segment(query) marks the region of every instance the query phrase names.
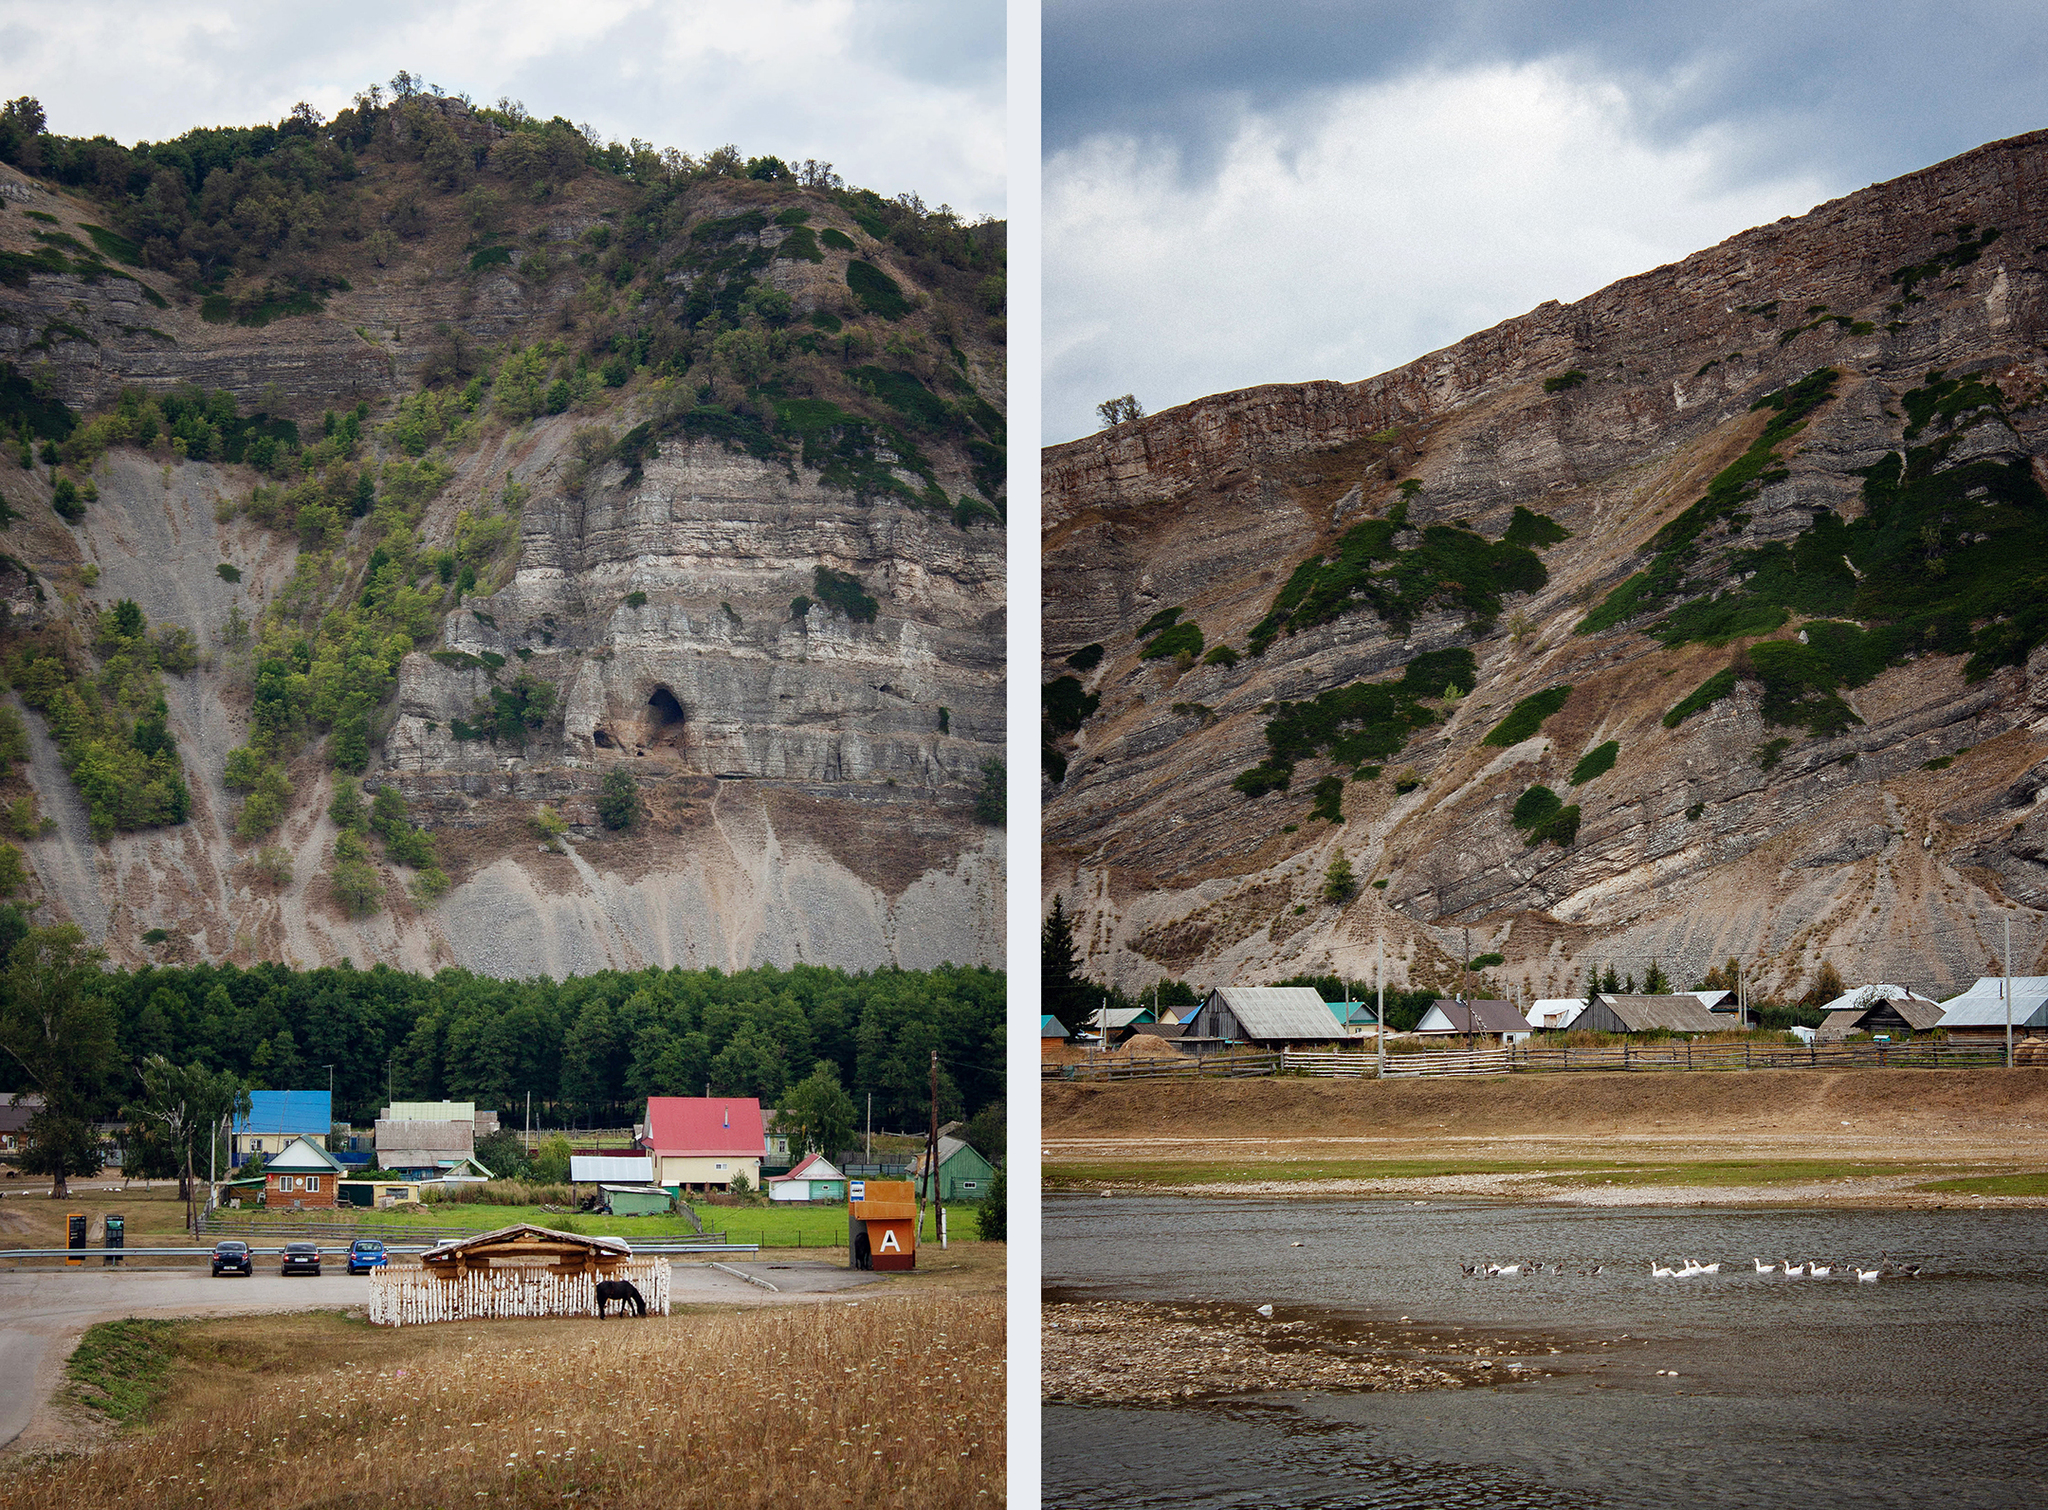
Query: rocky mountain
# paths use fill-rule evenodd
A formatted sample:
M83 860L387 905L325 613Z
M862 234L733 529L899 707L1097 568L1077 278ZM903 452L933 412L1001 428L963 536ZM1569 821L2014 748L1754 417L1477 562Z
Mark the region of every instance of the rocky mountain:
M2048 535L2048 132L2005 141L1745 234L1567 305L1552 303L1366 382L1281 384L1214 396L1045 452L1046 900L1063 893L1091 974L1135 989L1164 975L1202 984L1335 972L1367 980L1383 943L1392 984L1453 984L1461 961L1491 954L1490 994L1570 995L1597 965L1641 976L1654 962L1682 985L1733 956L1766 991L1797 996L1820 968L1942 993L1997 965L2009 916L2015 970L2040 970L2048 889L2048 624L2038 591Z
M1003 226L845 186L826 164L657 152L408 87L325 121L305 106L276 125L133 146L49 137L31 100L8 105L0 133L0 449L8 773L0 794L38 920L74 919L119 962L214 959L457 965L503 977L652 965L1000 963L1004 837L985 795L1003 754Z

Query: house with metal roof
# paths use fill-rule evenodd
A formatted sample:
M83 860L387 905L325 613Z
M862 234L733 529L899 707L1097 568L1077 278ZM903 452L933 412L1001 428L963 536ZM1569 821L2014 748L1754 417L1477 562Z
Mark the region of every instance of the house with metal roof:
M1418 1035L1445 1037L1488 1037L1507 1043L1523 1041L1532 1035L1531 1025L1511 1001L1488 999L1465 1001L1438 999L1425 1011L1415 1030Z
M655 1162L656 1183L673 1190L686 1186L729 1190L735 1178L743 1175L751 1187L759 1188L765 1140L760 1102L752 1097L649 1097L646 1122L636 1129L636 1141Z
M13 1152L25 1146L28 1123L35 1114L44 1107L44 1099L40 1093L21 1092L0 1098L0 1152Z
M974 1148L959 1138L940 1135L937 1173L939 1198L944 1201L977 1200L986 1196L995 1167ZM921 1196L925 1188L924 1175L927 1153L922 1151L912 1165L911 1177Z
M1524 1015L1532 1028L1538 1031L1562 1031L1571 1027L1588 1005L1584 997L1539 999L1532 1002Z
M1350 1042L1358 1036L1354 1030L1335 1021L1318 990L1308 987L1232 987L1212 988L1190 1022L1184 1020L1185 1039L1213 1039L1250 1043L1269 1049Z
M784 1175L769 1177L769 1197L777 1202L843 1201L847 1194L847 1177L821 1153L812 1152Z
M1936 1024L1955 1039L2003 1042L2008 1018L2004 977L1981 977L1965 992L1942 1003L1943 1012ZM2048 1029L2048 976L2011 976L2011 1023L2016 1036L2023 1030Z
M1716 1012L1734 1012L1738 1010L1738 999L1735 991L1724 989L1704 989L1685 993L1696 997L1708 1010Z
M1856 1032L1888 1035L1895 1040L1903 1040L1938 1025L1945 1009L1940 1003L1912 992L1908 988L1887 983L1865 986L1846 992L1821 1007L1825 1018L1816 1035L1819 1041L1838 1041ZM2002 1010L1999 1025L2003 1029Z
M1691 993L1664 995L1634 995L1600 993L1591 1005L1575 1019L1574 1028L1620 1034L1648 1032L1660 1030L1690 1034L1708 1034L1737 1031L1737 1024L1725 1015L1712 1012Z
M285 1148L266 1158L264 1169L264 1201L267 1209L332 1209L336 1204L338 1182L347 1172L346 1167L323 1148L303 1136L293 1138Z
M396 1120L380 1118L375 1125L375 1143L378 1168L426 1180L440 1177L444 1169L474 1156L475 1122L455 1119Z
M586 1155L572 1153L570 1163L570 1184L607 1183L626 1185L646 1185L654 1183L653 1159L648 1156Z
M235 1117L230 1136L230 1167L239 1167L250 1155L268 1156L281 1152L296 1138L303 1137L325 1149L333 1129L331 1095L328 1090L262 1090L250 1092L250 1111L246 1117Z
M1049 1014L1041 1014L1041 1041L1064 1041L1067 1037L1067 1030L1057 1018Z

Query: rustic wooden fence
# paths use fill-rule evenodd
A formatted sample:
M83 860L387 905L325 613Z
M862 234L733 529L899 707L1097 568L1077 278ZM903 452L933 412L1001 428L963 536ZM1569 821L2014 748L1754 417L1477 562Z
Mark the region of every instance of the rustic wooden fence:
M372 1324L394 1326L456 1320L596 1315L595 1278L589 1274L560 1275L541 1268L503 1268L473 1271L446 1279L422 1268L374 1270L367 1313ZM623 1262L607 1277L629 1280L638 1287L652 1314L667 1315L670 1301L670 1265L666 1257Z
M1100 1081L1216 1078L1289 1074L1344 1078L1413 1078L1594 1071L1732 1071L1775 1068L1869 1068L1928 1069L2003 1067L2005 1061L2003 1044L1912 1042L1897 1044L1780 1045L1673 1039L1607 1047L1564 1048L1522 1044L1483 1050L1450 1049L1388 1054L1383 1073L1374 1053L1348 1050L1291 1050L1274 1053L1190 1055L1178 1060L1146 1059L1128 1063L1096 1062L1042 1066L1044 1080Z

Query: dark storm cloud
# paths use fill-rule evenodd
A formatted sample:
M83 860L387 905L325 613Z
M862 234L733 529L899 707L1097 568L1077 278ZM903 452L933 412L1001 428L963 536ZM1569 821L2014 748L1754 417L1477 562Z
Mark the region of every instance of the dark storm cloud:
M1942 6L1909 0L1731 0L1727 3L1531 3L1527 0L1306 0L1257 6L1219 0L1044 0L1044 146L1051 155L1098 134L1127 135L1173 143L1186 173L1207 174L1244 113L1314 116L1328 93L1420 72L1562 60L1626 88L1645 138L1669 141L1715 126L1742 144L1726 165L1732 174L1767 173L1804 163L1861 183L1929 164L1980 143L2048 125L2048 10L2037 0L1971 0Z

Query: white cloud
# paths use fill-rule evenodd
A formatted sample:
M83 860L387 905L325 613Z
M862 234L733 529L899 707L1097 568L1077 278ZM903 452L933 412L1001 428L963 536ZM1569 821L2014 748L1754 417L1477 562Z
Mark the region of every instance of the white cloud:
M1657 146L1633 128L1629 98L1615 84L1573 79L1552 63L1411 76L1389 84L1341 91L1290 117L1245 115L1215 174L1190 182L1169 150L1100 136L1050 158L1045 169L1046 439L1055 441L1094 431L1096 400L1131 390L1153 411L1209 393L1268 382L1369 377L1554 298L1569 301L1842 191L1810 173L1730 185L1724 158L1738 146L1712 130Z
M749 153L830 159L848 181L892 194L906 189L970 215L1005 211L1003 30L962 25L958 12L1000 7L1000 0L759 0L743 5L714 0L461 0L429 6L377 0L342 6L280 5L253 0L145 6L126 0L81 0L62 6L16 0L0 4L0 96L36 95L58 133L160 141L194 127L275 121L302 99L332 116L366 86L404 69L486 103L511 95L540 115L561 114L621 141L635 136L698 154L731 140Z

